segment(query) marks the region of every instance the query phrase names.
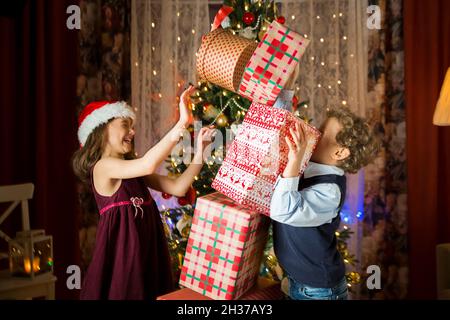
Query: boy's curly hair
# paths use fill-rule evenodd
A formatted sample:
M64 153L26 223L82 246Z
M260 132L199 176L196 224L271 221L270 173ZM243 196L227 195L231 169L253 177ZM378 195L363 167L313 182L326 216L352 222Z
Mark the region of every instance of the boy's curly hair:
M355 173L360 169L370 163L378 154L380 147L379 141L375 136L368 124L363 118L357 116L347 108L343 107L344 108L338 108L330 109L327 114L328 118L336 118L342 126L342 128L336 136L336 141L340 146L348 148L351 154L337 165L346 172Z

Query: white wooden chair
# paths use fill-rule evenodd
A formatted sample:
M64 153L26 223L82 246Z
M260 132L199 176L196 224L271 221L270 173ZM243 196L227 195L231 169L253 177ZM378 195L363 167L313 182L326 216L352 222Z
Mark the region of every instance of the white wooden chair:
M54 299L54 285L57 277L51 274L31 280L14 278L10 276L9 270L0 270L0 299L29 299L37 297L44 297L47 299ZM10 243L14 241L11 237L1 230L1 225L19 204L21 205L22 231L30 231L28 199L32 199L34 191L34 185L31 183L22 184L5 186L0 186L0 203L12 202L10 206L0 215L0 238L3 238L6 242ZM8 252L4 253L0 253L0 259L9 258Z

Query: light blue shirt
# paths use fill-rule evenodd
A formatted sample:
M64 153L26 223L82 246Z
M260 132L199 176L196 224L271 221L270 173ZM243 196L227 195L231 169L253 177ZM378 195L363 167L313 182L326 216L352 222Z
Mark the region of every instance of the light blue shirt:
M340 190L337 184L331 183L323 183L314 185L301 191L297 191L300 177L284 178L280 175L276 182L274 192L271 200L270 217L275 221L297 227L314 227L331 222L333 218L337 216L340 202L341 194ZM310 161L304 173L304 178L309 178L315 176L331 174L340 175L344 175L344 171L336 166L327 165L311 162Z

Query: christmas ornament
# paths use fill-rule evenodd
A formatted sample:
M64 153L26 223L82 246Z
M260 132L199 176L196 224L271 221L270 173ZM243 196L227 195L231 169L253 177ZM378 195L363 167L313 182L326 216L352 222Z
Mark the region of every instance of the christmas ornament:
M279 16L276 20L277 22L281 24L285 24L286 20L284 16Z
M181 197L179 198L178 199L178 204L182 206L184 206L188 204L189 203L187 198L185 197Z
M173 196L167 193L162 192L164 193L162 193L162 198L167 200L168 199L169 199Z
M261 28L258 34L259 41L260 40L264 37L264 36L268 29L270 25L270 22L268 20L264 20L262 24Z
M228 121L227 117L223 114L222 114L217 117L216 122L219 127L224 127L228 125Z
M352 284L358 284L360 282L360 278L361 278L359 274L360 273L355 272L351 272L347 274L347 278L348 282L350 282Z
M177 222L176 227L178 231L181 235L183 238L187 238L189 234L190 228L192 221L192 216L191 218L188 214L184 213L182 216L182 218Z
M196 190L192 187L191 186L185 196L189 204L194 205L194 204L196 200Z
M250 25L255 21L255 17L253 13L251 12L248 12L244 13L243 17L243 21L246 25Z
M188 238L190 230L191 225L190 227L190 225L186 225L183 229L182 227L181 233L180 233L183 238Z

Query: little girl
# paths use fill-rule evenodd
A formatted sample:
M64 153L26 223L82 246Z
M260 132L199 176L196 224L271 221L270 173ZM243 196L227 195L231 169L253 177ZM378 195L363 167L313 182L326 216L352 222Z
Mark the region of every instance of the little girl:
M170 260L167 244L158 209L147 188L147 187L177 196L184 196L196 175L200 172L203 161L203 150L213 136L213 130L209 128L202 128L198 136L198 146L191 164L183 174L174 180L154 173L158 167L168 156L178 141L183 130L189 123L188 101L193 89L192 85L181 96L179 121L160 142L146 152L143 157L134 159L133 140L135 133L133 126L135 115L125 102L94 102L86 106L79 118L78 136L81 147L74 155L73 162L74 171L81 181L92 190L100 214L93 257L84 280L80 299L152 299L173 289Z

